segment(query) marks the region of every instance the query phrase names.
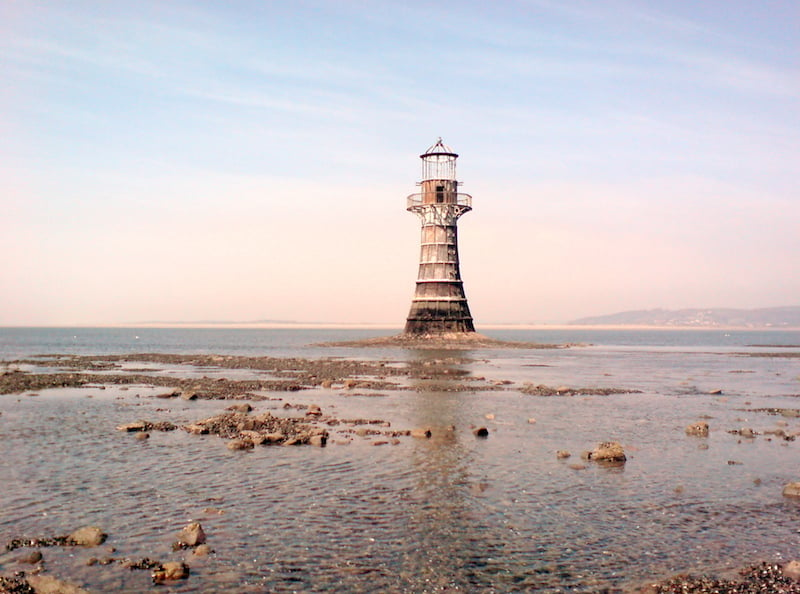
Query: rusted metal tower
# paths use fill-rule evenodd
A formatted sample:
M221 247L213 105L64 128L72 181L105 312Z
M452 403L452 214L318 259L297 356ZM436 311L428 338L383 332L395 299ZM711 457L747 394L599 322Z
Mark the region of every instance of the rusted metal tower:
M472 196L458 192L459 183L456 179L456 160L458 155L440 139L422 155L422 171L421 192L407 196L407 210L418 215L422 222L420 261L415 293L405 327L404 333L416 335L475 332L460 274L457 240L457 219L471 209Z

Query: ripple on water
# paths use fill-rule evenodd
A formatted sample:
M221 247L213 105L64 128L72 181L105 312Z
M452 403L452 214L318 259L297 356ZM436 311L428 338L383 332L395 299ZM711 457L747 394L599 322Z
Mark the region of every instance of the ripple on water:
M753 374L729 374L730 362L705 355L679 368L683 355L670 353L647 361L625 354L536 353L536 362L547 366L515 371L520 381L580 385L603 381L644 390L642 394L601 397L537 398L515 392L451 393L394 392L381 399L357 399L320 391L292 396L294 402L317 401L343 417L386 418L389 414L394 428L457 426L451 437L426 440L404 439L399 446L375 448L359 437L347 448L261 448L248 452L229 452L218 437L189 435L181 431L153 434L145 443L115 430L116 425L142 418L186 422L222 411L226 403L157 401L109 390L84 399L86 391L43 391L38 398L1 400L0 537L62 535L82 524L102 525L119 557L181 558L170 549L176 534L191 519L200 519L216 554L204 561L191 560L193 577L170 591L303 591L331 589L369 592L459 590L593 592L687 569L743 564L753 558L774 558L797 550L800 506L779 496L782 484L796 473L796 443L767 442L763 437L744 444L724 429L749 424L772 424L775 419L754 415L742 422L742 400L758 398L758 406L785 406L786 379L773 377L786 363L752 361ZM147 572L130 572L117 566L85 567L85 560L99 552L52 550L45 551L49 570L100 591L138 592L149 587ZM569 469L582 451L608 439L621 440L630 456L624 467ZM703 394L679 392L681 382L719 386L723 378L732 383L729 402ZM704 441L685 437L683 427L703 415L711 415L712 435ZM475 439L469 428L482 423L491 429L487 440ZM574 452L571 461L556 460L559 448ZM486 365L476 362L474 372L489 376ZM204 512L212 506L223 514Z

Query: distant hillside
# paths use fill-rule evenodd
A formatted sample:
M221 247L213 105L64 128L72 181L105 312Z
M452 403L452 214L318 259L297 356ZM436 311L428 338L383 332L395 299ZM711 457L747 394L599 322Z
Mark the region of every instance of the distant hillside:
M756 309L693 309L671 310L660 309L629 311L606 315L583 318L569 323L576 325L631 325L654 326L695 327L786 328L800 328L800 306L788 306Z

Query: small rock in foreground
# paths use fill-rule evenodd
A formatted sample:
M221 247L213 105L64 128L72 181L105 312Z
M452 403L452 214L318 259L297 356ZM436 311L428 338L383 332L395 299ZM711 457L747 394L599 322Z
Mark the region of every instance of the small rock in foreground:
M77 546L92 547L97 546L105 542L107 535L98 528L96 527L89 526L80 528L66 537L70 545Z
M618 442L602 442L593 450L584 454L584 457L588 460L597 462L614 463L622 463L626 461L626 456L622 447Z
M709 433L709 424L703 421L701 421L690 425L685 428L685 434L691 436L704 437L708 437Z
M791 482L784 486L782 493L784 497L800 497L800 482Z
M43 575L30 575L26 577L28 583L36 594L89 594L88 591L75 585L55 578L51 576Z
M184 562L165 562L160 569L155 570L152 574L152 579L155 584L159 584L171 581L188 578L189 574L189 568Z
M185 527L178 533L178 543L182 548L193 547L202 544L206 542L206 535L200 523L196 522L192 522Z

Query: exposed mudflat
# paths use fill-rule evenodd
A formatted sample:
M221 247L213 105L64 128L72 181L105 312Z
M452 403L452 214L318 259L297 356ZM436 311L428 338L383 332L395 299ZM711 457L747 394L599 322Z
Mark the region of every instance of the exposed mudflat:
M567 348L574 345L565 345L528 342L499 340L475 332L473 333L452 333L419 335L411 334L404 334L351 341L344 341L324 343L322 346L363 348L367 347L394 347L414 349L456 350L465 348L480 349L546 349Z

